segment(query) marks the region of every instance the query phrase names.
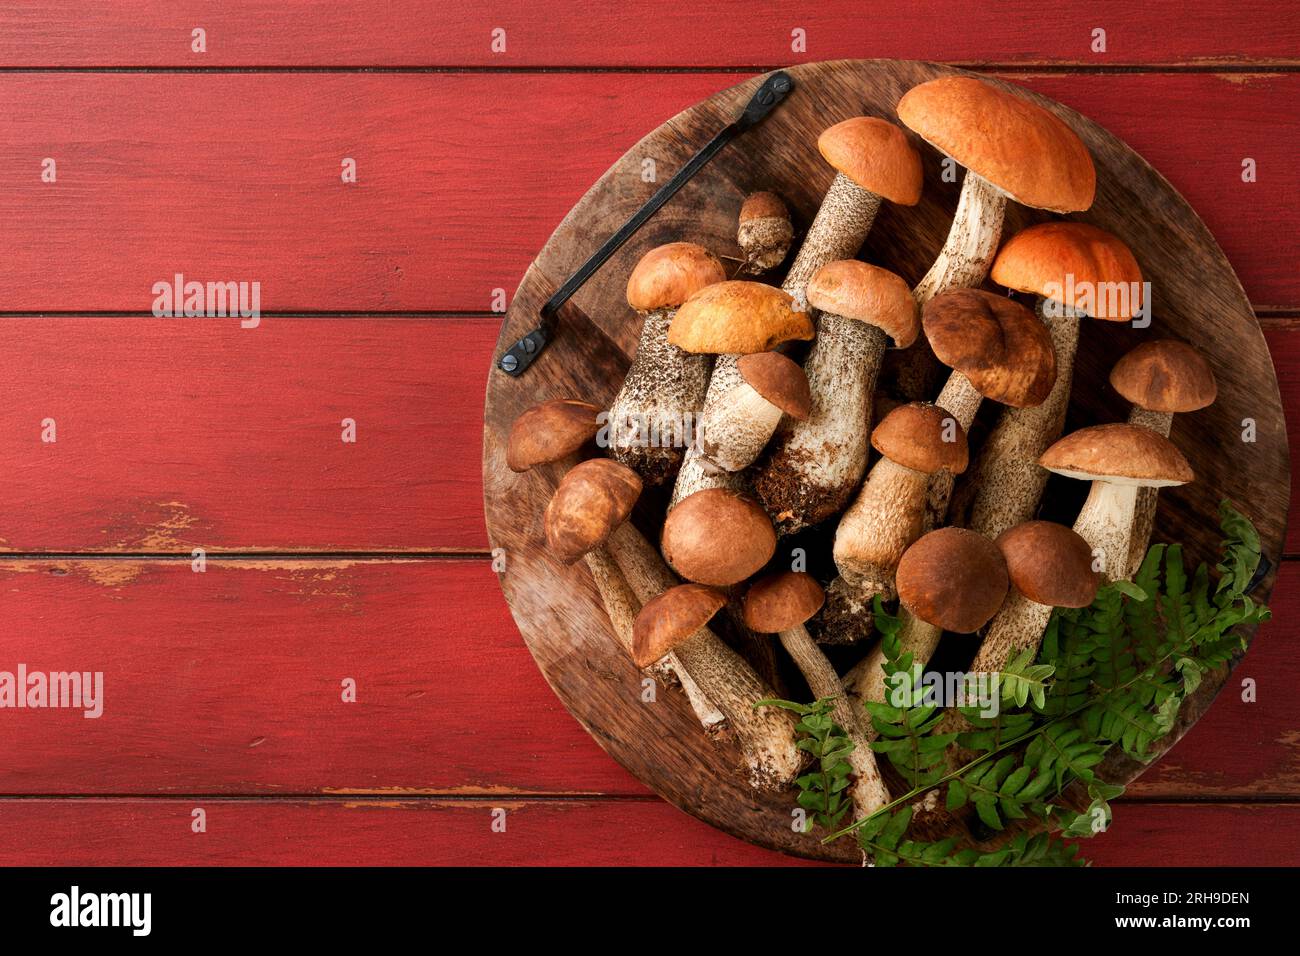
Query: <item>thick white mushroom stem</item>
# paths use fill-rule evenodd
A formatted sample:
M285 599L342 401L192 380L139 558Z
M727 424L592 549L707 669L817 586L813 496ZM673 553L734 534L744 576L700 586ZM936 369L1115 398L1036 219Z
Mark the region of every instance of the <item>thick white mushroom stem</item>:
M972 288L981 284L988 275L1001 235L1007 198L1006 194L979 175L967 169L956 211L946 240L930 269L913 290L921 307L941 292L956 288Z
M877 644L864 660L855 665L845 676L843 683L850 695L860 702L886 702L887 689L884 670L885 656L883 644ZM924 667L938 646L942 633L941 629L925 622L904 610L899 638L902 653L912 653L914 666ZM870 733L873 740L875 735L873 729Z
M860 482L867 462L867 445L873 393L888 337L884 331L866 322L825 313L818 318L816 339L804 365L811 397L810 414L806 420L787 419L778 429L774 447L756 482L756 491L781 533L791 534L822 521L839 511Z
M854 258L871 228L881 203L881 196L864 189L842 173L837 173L826 194L782 285L783 290L794 298L800 309L807 310L806 287L813 274L828 262Z
M1093 549L1095 555L1100 555L1100 573L1109 581L1126 579L1135 508L1139 489L1137 485L1095 480L1073 528Z
M919 536L924 516L925 495L929 476L883 457L874 465L858 496L842 517L836 531L833 554L840 575L865 606L870 607L875 594L888 601L894 596L894 574L898 561L911 543Z
M623 384L609 411L609 446L612 457L634 469L650 484L661 484L674 473L692 439L694 422L704 398L709 378L710 355L686 353L668 342L667 332L677 309L665 308L646 313L636 354Z
M737 472L749 466L760 454L775 431L783 413L781 409L769 401L743 379L740 384L719 396L716 402L706 408L699 421L699 441L704 464L709 464L728 472Z
M635 595L606 549L602 547L588 552L585 559L601 596L615 634L628 653L632 653L634 620L642 604ZM671 653L645 670L664 684L679 684L706 732L717 733L725 728L725 715L710 703L703 693L682 667L675 654Z
M703 452L700 442L696 440L689 448L675 481L669 505L670 511L683 499L699 491L719 487L740 491L744 486L743 480L736 474L717 467ZM740 356L728 354L718 356L705 395L701 420L706 419L714 414L714 409L722 405L726 396L739 387L747 386L737 364Z
M1158 488L1143 487L1138 490L1125 577L1130 579L1136 574L1145 558L1153 534L1158 503ZM1148 428L1167 438L1172 428L1173 413L1152 411L1135 406L1131 411L1128 422Z
M983 397L970 383L964 374L954 371L949 377L935 402L940 407L947 410L964 431L969 432ZM948 469L942 469L929 477L928 497L924 531L940 527L944 524L955 481L954 475Z
M1067 413L1080 328L1080 314L1068 307L1057 306L1064 314L1051 316L1045 314L1045 300L1040 297L1035 310L1049 328L1056 356L1057 378L1046 400L1033 408L1005 408L984 444L966 487L975 490L966 526L991 538L1034 517L1050 473L1038 464L1039 457L1061 434Z
M854 746L847 759L854 772L852 798L858 819L866 818L890 801L889 793L881 777L878 765L870 746L871 728L864 711L850 701L833 667L803 626L799 626L778 634L780 642L802 673L816 699L835 698L833 717L849 737Z
M759 789L783 789L791 784L803 763L804 756L796 744L794 715L777 708L754 708L755 702L772 697L774 692L741 657L707 628L702 628L675 649L681 676L689 675L710 702L724 714L746 758L752 786ZM638 600L645 603L679 582L656 550L635 528L625 522L611 533L607 547Z

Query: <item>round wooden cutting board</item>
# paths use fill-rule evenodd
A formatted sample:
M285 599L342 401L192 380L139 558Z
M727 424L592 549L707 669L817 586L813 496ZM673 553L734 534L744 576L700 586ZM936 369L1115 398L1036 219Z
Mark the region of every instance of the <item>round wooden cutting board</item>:
M653 703L642 702L642 679L613 636L585 564L564 568L545 553L541 516L558 477L551 472L514 475L504 463L508 426L520 411L543 399L576 396L606 407L618 390L637 342L641 323L624 301L625 282L633 265L649 248L668 241L693 240L723 256L734 256L738 207L750 191L770 188L783 196L793 212L798 242L833 175L815 148L822 128L863 113L896 121L894 106L907 89L927 79L964 72L936 64L900 61L841 61L793 67L796 90L772 116L728 146L616 254L560 313L558 338L526 374L517 380L493 369L488 378L484 438L485 509L490 542L505 560L500 584L535 661L568 709L612 756L654 791L691 814L746 840L785 852L828 860L857 861L860 857L851 838L829 846L792 828L793 793L754 793L737 771L739 753L707 739L678 690L662 689ZM1123 351L1153 336L1183 338L1209 355L1219 384L1218 402L1202 412L1176 417L1172 438L1195 467L1197 482L1161 494L1157 537L1186 543L1190 560L1213 559L1218 540L1217 502L1229 497L1256 523L1266 556L1280 557L1289 498L1288 448L1278 387L1267 346L1241 286L1207 228L1175 190L1140 157L1101 127L1057 103L1015 87L1069 124L1087 143L1098 169L1094 207L1077 218L1115 233L1131 246L1153 290L1153 327L1139 331L1124 323L1084 322L1068 427L1124 419L1128 407L1105 383L1109 368ZM733 119L763 78L756 77L683 112L647 136L608 170L564 219L523 278L506 318L496 354L537 324L539 307L568 275L649 197L659 184L643 180L644 160L653 159L662 182L717 130ZM860 256L916 282L938 251L948 229L961 182L942 182L940 156L918 140L926 175L923 199L911 209L885 203ZM1229 675L1206 681L1184 708L1179 727L1158 746L1167 749L1201 715ZM1048 499L1066 522L1082 498L1082 482L1051 484ZM1047 216L1010 203L1004 237ZM1123 784L1143 769L1125 758L1103 764L1103 777ZM662 511L652 511L637 520L654 541ZM1265 602L1274 582L1270 571L1254 595ZM1255 422L1255 441L1242 440L1245 419Z

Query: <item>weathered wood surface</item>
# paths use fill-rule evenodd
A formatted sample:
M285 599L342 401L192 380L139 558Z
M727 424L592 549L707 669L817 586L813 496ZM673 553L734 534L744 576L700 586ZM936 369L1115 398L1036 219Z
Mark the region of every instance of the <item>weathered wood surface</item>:
M515 476L504 466L504 436L520 410L544 398L575 397L607 403L620 383L638 328L621 295L627 274L641 253L661 242L686 238L716 249L728 247L740 199L756 188L774 188L784 196L800 222L808 223L832 175L811 144L823 126L863 112L892 118L896 100L914 84L953 70L931 64L888 61L847 61L796 68L796 91L767 122L718 156L575 296L561 315L559 339L524 378L490 375L485 413L484 478L489 537L509 558L502 586L530 649L565 704L611 754L654 790L695 815L760 845L803 853L811 849L790 834L788 796L752 793L741 785L733 752L715 753L684 705L670 711L642 706L627 679L600 679L631 669L584 586L585 570L561 567L544 553L539 524L553 476ZM1217 544L1216 504L1224 496L1239 502L1257 523L1267 552L1281 553L1290 488L1285 423L1268 348L1240 285L1208 230L1176 192L1135 153L1105 130L1061 105L1038 99L1073 126L1089 146L1098 169L1097 202L1080 218L1126 238L1153 287L1154 325L1141 331L1116 323L1089 323L1083 335L1072 404L1074 424L1122 419L1125 409L1104 383L1113 358L1148 335L1170 335L1213 346L1212 359L1221 390L1216 405L1179 419L1172 436L1198 469L1197 483L1161 495L1160 533L1188 543L1192 558L1211 557ZM612 227L626 219L655 187L639 177L642 157L656 154L675 167L743 104L760 80L756 78L686 111L647 136L605 174L562 222L523 279L507 317L497 349L511 343L536 323L537 308ZM938 155L925 149L926 190L920 205L906 210L885 203L863 253L913 282L923 274L947 231L958 185L940 182ZM1220 681L1207 681L1189 703L1169 745L1209 706ZM1059 511L1078 506L1083 489L1054 483L1048 494ZM1007 234L1045 216L1013 205L1008 213ZM1127 782L1143 769L1131 761L1114 760L1105 768L1112 778ZM1257 441L1242 443L1240 423L1245 416L1258 422ZM817 847L816 854L842 859L842 849ZM1259 594L1271 591L1271 574Z

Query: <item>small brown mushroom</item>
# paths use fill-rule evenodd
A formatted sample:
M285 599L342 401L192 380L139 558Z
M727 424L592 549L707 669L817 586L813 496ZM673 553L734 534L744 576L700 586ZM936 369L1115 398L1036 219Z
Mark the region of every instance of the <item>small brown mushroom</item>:
M840 575L829 587L833 599L821 618L823 643L849 643L862 639L871 630L873 601L877 595L888 602L894 595L894 574L901 556L923 532L930 475L945 469L956 475L967 467L968 449L965 431L945 409L921 402L895 407L872 433L871 444L881 454L853 503L840 519L834 539L834 558Z
M1095 170L1088 150L1076 133L1055 115L1024 98L972 77L956 76L934 79L910 89L896 107L900 120L927 142L966 169L958 206L944 246L915 291L921 305L948 289L977 286L984 280L998 244L1008 198L1026 206L1064 213L1086 210L1092 205L1095 189Z
M758 282L730 281L703 288L679 309L669 331L669 341L688 352L717 354L701 413L701 420L709 421L727 407L729 393L745 384L737 363L741 355L769 351L785 341L812 339L813 327L809 317L795 308L794 300L785 292ZM708 488L741 488L741 480L705 457L698 441L688 451L673 488L670 509L689 494Z
M819 312L817 337L805 362L812 411L802 420L787 420L778 428L776 439L755 480L755 491L784 534L819 523L839 511L860 482L866 465L868 424L871 420L871 402L881 358L890 339L898 349L912 345L920 330L918 310L906 282L891 272L854 260L839 260L820 267L807 286L808 304Z
M549 548L563 561L570 563L590 550L604 546L639 599L646 603L677 583L643 539L626 521L641 483L632 470L616 462L601 459L580 464L562 480L546 510L544 525ZM746 662L707 628L700 628L674 649L680 674L689 675L708 701L724 714L745 755L753 787L781 789L790 783L803 761L794 738L794 724L789 715L767 709L756 710L752 704L769 697L772 689L756 675Z
M769 518L758 504L746 496L724 489L706 489L686 497L668 515L663 528L662 546L665 559L682 577L700 584L723 587L739 583L760 570L775 554L776 537Z
M808 381L803 368L779 352L761 352L742 356L736 361L742 384L721 395L699 420L697 438L703 458L711 465L729 472L739 471L749 466L764 449L784 414L798 420L808 418L810 402Z
M637 350L623 384L610 409L608 445L613 458L635 469L650 485L662 484L675 472L692 437L694 419L702 405L708 381L711 362L707 355L690 354L668 342L668 330L679 306L698 290L726 278L721 262L701 246L683 241L655 247L643 256L630 275L627 287L627 303L644 318Z
M718 590L694 583L685 583L669 589L645 604L637 616L634 625L632 655L638 667L647 668L673 651L680 642L707 625L709 621L727 602L726 596Z
M744 256L742 271L754 275L776 268L786 258L793 239L793 229L788 209L779 196L772 192L760 191L752 194L746 198L739 211L737 242Z
M1034 517L1049 474L1038 465L1038 457L1061 435L1067 411L1082 317L1111 321L1129 321L1142 306L1141 271L1127 246L1114 236L1086 223L1049 222L1020 231L1003 246L993 265L992 280L1013 289L1037 295L1036 312L1049 330L1056 354L1057 376L1050 393L1040 405L1004 410L982 448L968 483L973 492L967 526L991 537ZM1109 290L1116 295L1099 294L1097 290Z
M902 130L892 123L873 117L854 117L829 127L818 137L818 147L824 159L837 171L782 286L804 309L807 304L805 289L815 272L830 261L853 259L867 236L883 198L902 205L915 205L920 199L922 183L921 158Z
M744 612L746 625L758 633L776 633L780 642L800 670L816 699L834 698L833 717L855 745L847 758L854 774L852 797L858 819L865 818L889 802L889 796L870 745L871 728L864 711L851 703L832 665L808 633L804 625L820 608L824 600L824 592L816 580L806 573L787 571L767 576L755 582L746 594Z
M1217 398L1217 384L1208 361L1200 351L1187 344L1171 339L1161 339L1141 344L1122 357L1112 369L1110 382L1117 392L1134 404L1128 422L1146 427L1165 437L1169 437L1174 413L1192 412L1209 406ZM1145 558L1154 527L1157 505L1158 489L1139 488L1126 577L1132 578Z
M994 616L1006 597L1009 582L1006 564L999 547L985 537L965 529L948 527L927 533L912 545L900 561L895 577L903 616L899 636L902 652L912 654L914 664L924 667L935 650L943 631L974 633ZM885 701L884 647L878 646L845 676L845 687L862 700Z
M1164 437L1145 427L1129 424L1103 424L1078 430L1057 441L1041 456L1040 465L1055 473L1092 482L1088 497L1073 527L1092 547L1097 568L1108 580L1123 580L1127 575L1137 492L1142 486L1155 488L1183 484L1194 480L1194 473L1181 452Z
M1009 299L979 290L955 289L930 299L923 311L923 329L938 359L953 370L935 403L952 413L955 421L968 431L984 396L1014 408L1038 405L1048 397L1056 380L1057 368L1051 337L1040 321L1025 307ZM943 524L953 485L953 474L945 469L932 477L929 489L928 522L932 528Z

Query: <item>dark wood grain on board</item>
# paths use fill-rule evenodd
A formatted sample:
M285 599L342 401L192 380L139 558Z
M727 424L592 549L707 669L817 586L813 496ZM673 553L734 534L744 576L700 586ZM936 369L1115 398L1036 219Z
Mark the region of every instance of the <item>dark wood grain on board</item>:
M666 7L651 0L631 0L615 5L588 0L560 4L486 0L463 4L432 3L427 0L390 0L378 4L331 0L303 5L264 0L228 0L218 6L196 0L178 0L162 5L142 0L92 4L71 0L44 0L39 4L10 4L0 10L0 64L11 66L163 66L199 69L227 66L422 66L475 67L598 66L602 67L707 66L760 67L862 55L910 58L937 55L959 62L1075 63L1101 67L1151 63L1236 64L1246 57L1265 62L1296 63L1300 30L1286 5L1272 0L1249 0L1228 5L1205 0L1183 3L1159 0L1093 9L1069 0L1009 0L994 8L973 0L912 0L908 4L863 6L851 0L752 2L720 0L701 6ZM206 30L206 52L192 52L192 29ZM1093 29L1106 30L1106 52L1093 52ZM505 49L492 47L494 28L505 29ZM794 49L794 29L803 30L804 46Z
M394 797L339 800L186 798L74 800L0 800L0 865L424 866L435 865L528 866L543 861L552 866L774 866L798 864L796 858L766 851L714 830L658 801L593 799L551 800L507 796L459 801ZM1300 808L1293 804L1146 804L1125 805L1109 831L1083 843L1082 853L1097 864L1154 867L1177 865L1228 866L1293 866L1300 855ZM195 808L204 810L206 833L192 833ZM505 810L505 832L492 831L495 810ZM863 872L862 879L884 878L888 871ZM1196 841L1188 834L1208 835Z
M259 281L263 311L490 311L498 290L511 291L555 225L595 179L648 129L746 76L683 74L263 74L0 74L0 185L0 241L7 255L0 273L0 311L151 311L154 283L181 274L200 281ZM1083 113L1132 145L1188 198L1224 249L1256 306L1300 309L1300 179L1289 174L1300 142L1300 74L1068 74L1025 75L1018 81ZM655 159L660 182L714 129L710 126L683 130L683 142L647 141L637 159ZM651 224L667 236L694 213L687 197L678 197ZM622 166L630 195L648 195L639 160ZM791 186L804 212L825 180L819 171L812 182ZM814 141L804 130L776 156L803 156ZM726 207L718 221L734 214L741 197L722 192L710 198ZM343 184L340 163L346 156L357 160L357 183ZM44 158L57 161L58 182L41 182ZM1255 159L1259 181L1243 184L1241 162ZM720 253L733 249L733 234L709 235ZM725 151L720 162L731 163L748 147L746 139ZM814 109L846 110L844 101L816 104Z
M755 793L742 786L733 752L710 753L711 746L682 705L666 727L661 708L649 713L621 684L594 680L590 671L629 666L585 586L585 568L564 568L548 558L539 540L540 517L553 477L511 474L504 466L504 435L516 414L539 399L572 395L603 404L613 396L634 346L636 326L623 301L623 284L632 262L654 244L684 238L718 249L735 230L731 212L745 193L761 186L780 190L803 223L808 221L832 175L810 144L824 125L862 112L891 117L898 98L914 84L953 70L922 62L863 61L820 64L795 70L798 87L780 111L706 168L575 297L561 319L558 342L524 379L491 375L485 412L484 483L490 541L510 555L502 586L531 651L565 704L611 754L666 799L734 834L771 848L843 859L841 849L806 846L788 828L788 796ZM1034 97L1072 125L1089 146L1099 170L1094 207L1079 217L1125 237L1153 285L1154 326L1143 332L1091 322L1082 342L1072 408L1077 421L1114 421L1122 411L1103 383L1114 356L1153 333L1216 343L1220 399L1193 422L1178 422L1174 435L1198 470L1198 483L1162 495L1161 532L1187 542L1192 557L1210 556L1218 539L1214 507L1222 496L1239 501L1257 523L1265 549L1280 553L1290 489L1285 423L1268 349L1239 283L1207 229L1169 184L1131 150L1100 127L1057 103ZM630 215L652 187L631 173L648 151L669 157L674 166L742 104L760 80L754 79L682 113L650 134L602 177L559 226L522 281L502 331L501 344L512 342L535 323L536 309L554 286L586 257L595 240ZM914 281L935 255L950 220L958 185L939 182L937 155L926 148L926 189L920 205L904 210L885 204L863 254ZM1224 677L1207 681L1185 707L1168 747L1205 711ZM1143 768L1118 758L1105 767L1108 777L1127 782ZM1012 205L1008 215L1007 234L1044 217ZM1246 414L1260 423L1257 442L1241 443L1239 421ZM1259 591L1263 599L1272 587L1271 575Z

